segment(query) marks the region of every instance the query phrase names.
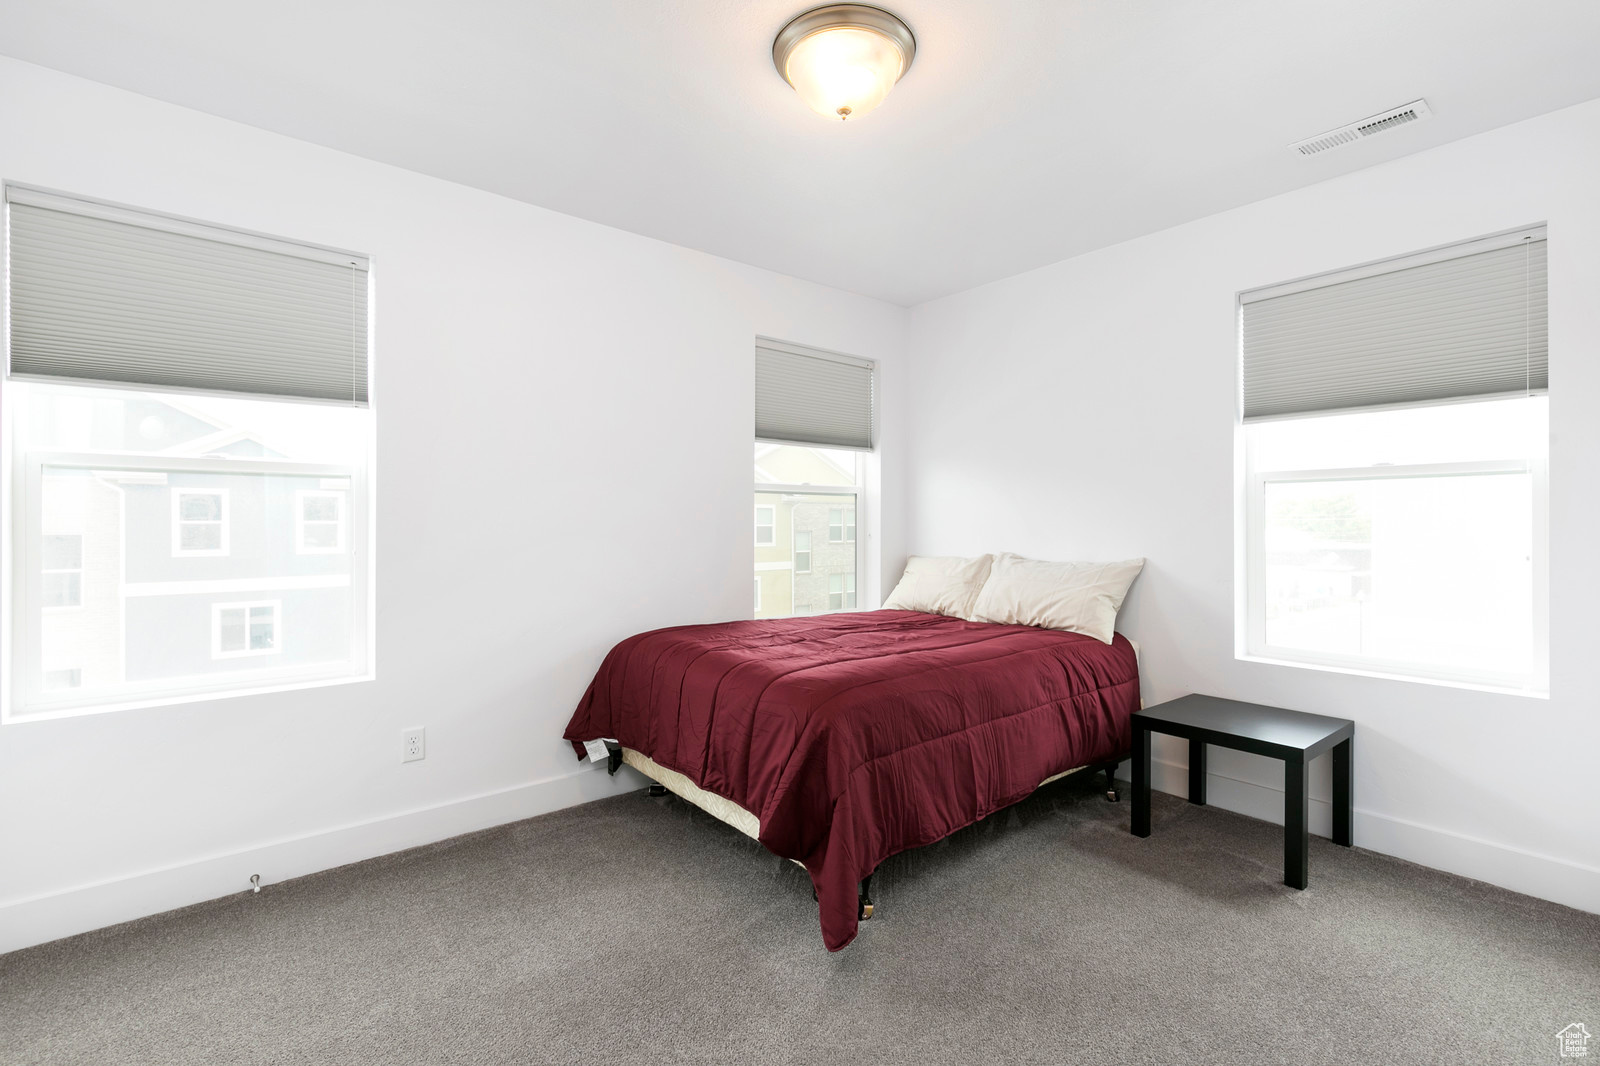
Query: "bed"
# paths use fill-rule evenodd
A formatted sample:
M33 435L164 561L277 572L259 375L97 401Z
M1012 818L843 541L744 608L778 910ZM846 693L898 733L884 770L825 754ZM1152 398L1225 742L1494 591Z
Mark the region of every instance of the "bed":
M939 839L1025 797L1047 781L1086 766L1114 765L1131 746L1130 714L1140 705L1135 649L1119 634L1109 644L1083 634L904 610L880 611L676 627L628 637L608 654L564 733L582 759L594 741L611 741L620 760L757 839L772 852L805 866L816 891L824 944L835 952L854 940L867 895L860 886L886 857Z

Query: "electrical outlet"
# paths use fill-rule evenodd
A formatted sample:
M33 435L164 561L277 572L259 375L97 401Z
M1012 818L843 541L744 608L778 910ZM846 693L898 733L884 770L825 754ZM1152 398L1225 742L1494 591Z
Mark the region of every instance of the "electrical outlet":
M425 759L426 746L425 741L425 729L421 728L403 730L402 762L419 761Z

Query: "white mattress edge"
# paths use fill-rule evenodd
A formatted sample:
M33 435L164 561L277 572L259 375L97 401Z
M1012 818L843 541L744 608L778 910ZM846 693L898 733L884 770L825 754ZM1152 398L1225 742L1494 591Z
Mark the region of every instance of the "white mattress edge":
M753 839L759 839L760 826L758 817L733 801L700 788L683 774L662 766L640 752L623 746L623 762L675 794ZM1087 769L1085 764L1048 777L1039 783L1039 787Z

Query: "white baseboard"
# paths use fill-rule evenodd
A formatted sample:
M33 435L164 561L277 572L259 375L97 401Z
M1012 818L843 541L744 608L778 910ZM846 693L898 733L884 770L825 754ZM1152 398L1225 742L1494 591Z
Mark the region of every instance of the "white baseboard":
M1352 837L1356 846L1488 883L1592 913L1600 913L1600 869L1364 809L1356 807L1353 812ZM1280 825L1283 821L1283 791L1211 772L1207 774L1206 794L1207 804ZM1188 793L1188 766L1153 758L1151 787L1186 799ZM1325 836L1331 835L1331 803L1312 797L1309 810L1310 832ZM1130 764L1124 763L1120 776L1131 776Z
M648 781L625 766L614 779L592 768L377 819L215 855L185 863L33 897L0 902L0 954L246 890L250 873L270 884L640 788ZM1600 913L1600 870L1359 808L1354 811L1355 845L1594 913ZM1283 797L1281 790L1213 773L1207 779L1208 804L1281 825ZM1154 759L1152 786L1179 797L1187 797L1187 766ZM1331 830L1331 812L1327 801L1311 800L1311 831L1326 836ZM1118 776L1130 776L1127 762Z
M265 885L429 843L644 787L649 782L625 766L614 778L587 766L579 771L375 819L214 855L189 862L28 898L0 902L0 954L17 949L248 890L250 874L259 873Z

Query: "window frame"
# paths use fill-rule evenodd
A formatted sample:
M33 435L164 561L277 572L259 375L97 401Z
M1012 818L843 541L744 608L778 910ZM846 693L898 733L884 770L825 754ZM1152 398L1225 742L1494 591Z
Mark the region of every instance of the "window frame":
M1242 621L1237 659L1410 681L1545 697L1549 690L1548 576L1548 455L1510 459L1306 469L1259 468L1248 438L1248 426L1241 424L1245 460L1241 600ZM1390 480L1521 473L1531 478L1532 602L1532 666L1527 676L1506 671L1448 669L1423 663L1274 646L1266 641L1266 493L1268 485L1331 481Z
M171 524L171 549L173 558L198 557L227 557L231 551L231 514L228 488L204 489L170 485L169 490L172 519ZM216 496L220 498L220 517L217 521L184 519L181 516L181 501L184 496ZM182 544L182 534L184 525L218 525L220 529L220 547L216 549L183 549Z
M299 555L343 555L347 549L347 535L349 504L347 491L335 489L301 489L295 491L294 505L295 553ZM306 520L305 515L305 502L312 497L333 498L338 503L339 517L333 524L325 520ZM336 525L336 544L332 547L311 546L306 544L304 535L307 524L320 526L332 524Z
M5 446L14 452L4 536L11 541L11 564L6 601L13 639L0 641L0 658L12 683L0 685L0 724L22 723L372 680L375 636L370 625L374 606L372 531L376 503L371 497L373 426L368 420L365 465L361 467L230 457L179 458L162 455L35 450L23 453L7 433ZM33 546L42 534L43 472L47 467L107 471L284 475L348 479L351 501L364 500L367 506L350 510L351 573L351 647L348 659L307 665L304 669L264 666L230 670L200 678L121 682L114 692L72 696L77 690L44 690L41 627L25 623L31 608L41 602L42 581ZM0 397L0 413L10 415L15 393L9 382Z

